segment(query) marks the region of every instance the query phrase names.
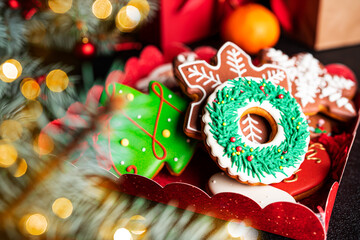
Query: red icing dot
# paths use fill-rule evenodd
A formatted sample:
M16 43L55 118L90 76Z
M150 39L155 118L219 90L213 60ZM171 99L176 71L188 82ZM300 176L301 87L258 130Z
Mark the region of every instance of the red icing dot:
M236 149L236 151L240 152L242 149L242 147L241 146L237 146Z
M284 154L288 153L286 152L288 151L283 151Z
M243 93L245 91L241 90L240 92Z
M269 96L267 93L266 96Z
M278 97L279 99L283 99L284 97L284 95L283 94L279 94Z
M231 137L230 140L231 142L235 142L236 140L236 138L235 137Z
M264 90L264 86L260 86L260 88L259 86L260 90Z
M247 159L248 161L252 161L253 160L253 156L251 155L247 157Z

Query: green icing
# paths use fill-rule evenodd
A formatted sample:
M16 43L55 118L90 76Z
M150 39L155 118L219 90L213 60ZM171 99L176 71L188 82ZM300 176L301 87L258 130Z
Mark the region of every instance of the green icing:
M102 93L100 100L100 105L105 105L110 100L108 95L112 93L124 99L125 103L119 111L113 113L107 124L103 131L99 134L97 142L104 158L105 163L98 163L105 166L109 171L117 175L135 172L140 175L151 178L165 165L173 174L177 175L182 172L189 162L195 150L196 145L196 141L190 140L184 133L182 128L184 119L184 114L188 105L188 101L178 96L161 84L156 82L149 83L149 94L142 93L128 86L117 83L110 84L107 90ZM128 145L124 146L121 141L126 138ZM166 135L164 131L171 134Z
M295 99L285 89L264 80L258 82L250 79L240 78L239 79L229 80L229 85L220 90L216 94L216 98L213 103L209 103L206 107L210 114L211 121L209 124L211 129L210 130L218 144L224 147L224 156L228 156L231 159L232 167L236 166L238 171L242 171L254 177L258 178L260 182L265 173L274 175L278 172L284 173L283 168L294 166L302 161L301 157L305 152L307 145L307 139L309 135L307 121L301 117L301 110ZM238 132L240 125L237 110L252 101L257 101L261 103L266 100L281 112L280 124L284 130L285 140L277 146L273 145L261 149L257 148L253 149L245 144ZM241 152L236 151L237 146L242 148ZM235 137L235 142L231 142L231 137ZM251 161L248 160L249 155L253 157ZM282 94L283 98L277 97ZM262 91L260 86L264 86Z

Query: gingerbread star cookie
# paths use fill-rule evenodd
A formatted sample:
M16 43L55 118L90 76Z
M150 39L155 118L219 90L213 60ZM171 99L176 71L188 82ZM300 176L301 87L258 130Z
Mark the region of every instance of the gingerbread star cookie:
M274 84L279 85L287 89L291 89L291 84L287 77L286 71L279 67L274 65L266 64L260 67L256 67L252 64L250 56L248 55L240 48L232 42L226 42L219 50L209 65L206 61L197 60L180 64L176 59L174 62L174 75L185 93L187 95L193 100L188 107L184 127L184 132L190 137L201 139L201 112L205 104L206 99L214 90L217 87L227 80L242 77L247 77L264 79Z
M355 81L340 76L329 74L325 67L309 53L301 53L290 57L279 50L271 48L262 51L260 55L260 62L265 63L270 63L285 68L292 85L292 93L302 107L305 114L312 115L321 112L336 119L344 121L348 120L356 115L355 105L351 99L354 97L357 89L357 85Z

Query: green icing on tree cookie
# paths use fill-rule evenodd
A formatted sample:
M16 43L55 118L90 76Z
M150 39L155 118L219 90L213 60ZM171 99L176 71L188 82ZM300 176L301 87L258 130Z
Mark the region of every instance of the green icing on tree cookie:
M165 163L170 172L175 175L179 175L188 164L194 152L195 148L196 142L187 138L183 131L184 112L188 106L188 102L175 94L161 84L156 82L151 82L149 86L149 94L144 94L128 86L116 83L109 85L107 89L102 94L100 100L100 105L105 105L109 100L109 95L121 97L125 102L123 107L118 111L114 112L108 120L105 127L101 132L97 138L97 149L101 149L103 157L100 157L100 161L107 161L103 165L114 174L119 175L129 173L135 173L150 178L154 177L161 169Z
M242 171L253 177L257 177L261 183L261 177L264 177L264 173L275 176L277 172L284 173L283 169L287 167L293 167L303 161L302 157L306 152L308 142L307 141L309 135L307 122L304 118L300 108L295 99L285 89L264 80L260 81L255 81L250 79L241 78L230 80L228 85L217 91L215 100L207 105L206 109L210 114L211 121L209 122L210 130L218 144L224 148L224 155L231 159L232 167L236 167L238 172ZM238 109L245 107L252 102L258 102L261 104L267 101L276 109L280 112L280 124L284 131L284 140L278 144L261 148L259 147L255 148L246 144L243 135L239 134L240 127Z

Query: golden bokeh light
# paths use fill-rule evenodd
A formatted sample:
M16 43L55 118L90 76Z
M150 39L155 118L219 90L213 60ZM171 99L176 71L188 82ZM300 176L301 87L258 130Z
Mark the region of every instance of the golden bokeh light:
M40 87L36 80L30 78L26 78L22 80L20 87L21 92L25 98L26 98L30 100L35 100L40 94Z
M52 211L59 217L63 219L65 219L69 217L72 213L73 209L73 206L70 200L66 198L59 198L55 200L52 206Z
M114 240L132 240L132 236L130 232L125 228L121 228L117 229L113 237Z
M14 81L15 80L20 76L22 72L22 68L21 63L14 59L10 59L6 61L1 65L0 66L0 79L5 82L9 83Z
M44 215L37 213L35 214L25 216L25 229L29 234L37 236L42 234L46 232L48 224L47 221L46 217Z
M141 18L141 14L138 8L134 6L130 5L129 5L122 7L118 13L115 20L117 28L121 31L124 32L130 32L134 30L140 22Z
M54 92L61 92L65 90L68 86L69 82L69 79L66 73L63 71L59 69L57 69L52 71L47 75L46 80L46 84L49 89Z
M26 106L22 109L21 113L22 117L28 120L34 120L38 119L41 115L43 111L43 108L40 102L35 100L36 101L29 101Z
M141 18L142 20L148 16L150 10L150 6L147 0L132 0L127 4L136 7L139 11L141 15Z
M17 178L22 176L26 173L27 169L27 164L25 160L26 159L21 158L23 159L20 159L20 161L16 170L14 174L14 177L18 177Z
M6 168L9 167L15 163L18 155L16 148L13 145L5 143L0 143L0 167Z
M35 139L33 145L36 152L41 155L46 155L52 152L54 148L54 143L52 139L48 135L44 133L40 133Z
M49 0L48 3L49 7L53 12L63 14L61 13L66 13L67 11L71 9L72 5L72 0Z
M110 16L110 15L112 11L112 5L110 1L108 0L97 0L93 3L92 7L92 11L95 16L96 17L100 19L105 19Z
M131 217L129 223L128 221L127 227L130 231L132 234L136 235L140 235L144 234L147 230L146 226L144 223L145 219L143 216L139 215L136 215Z
M10 141L15 141L19 139L22 136L23 128L22 126L18 121L10 119L11 120L5 120L1 123L0 128L0 135L3 140Z

